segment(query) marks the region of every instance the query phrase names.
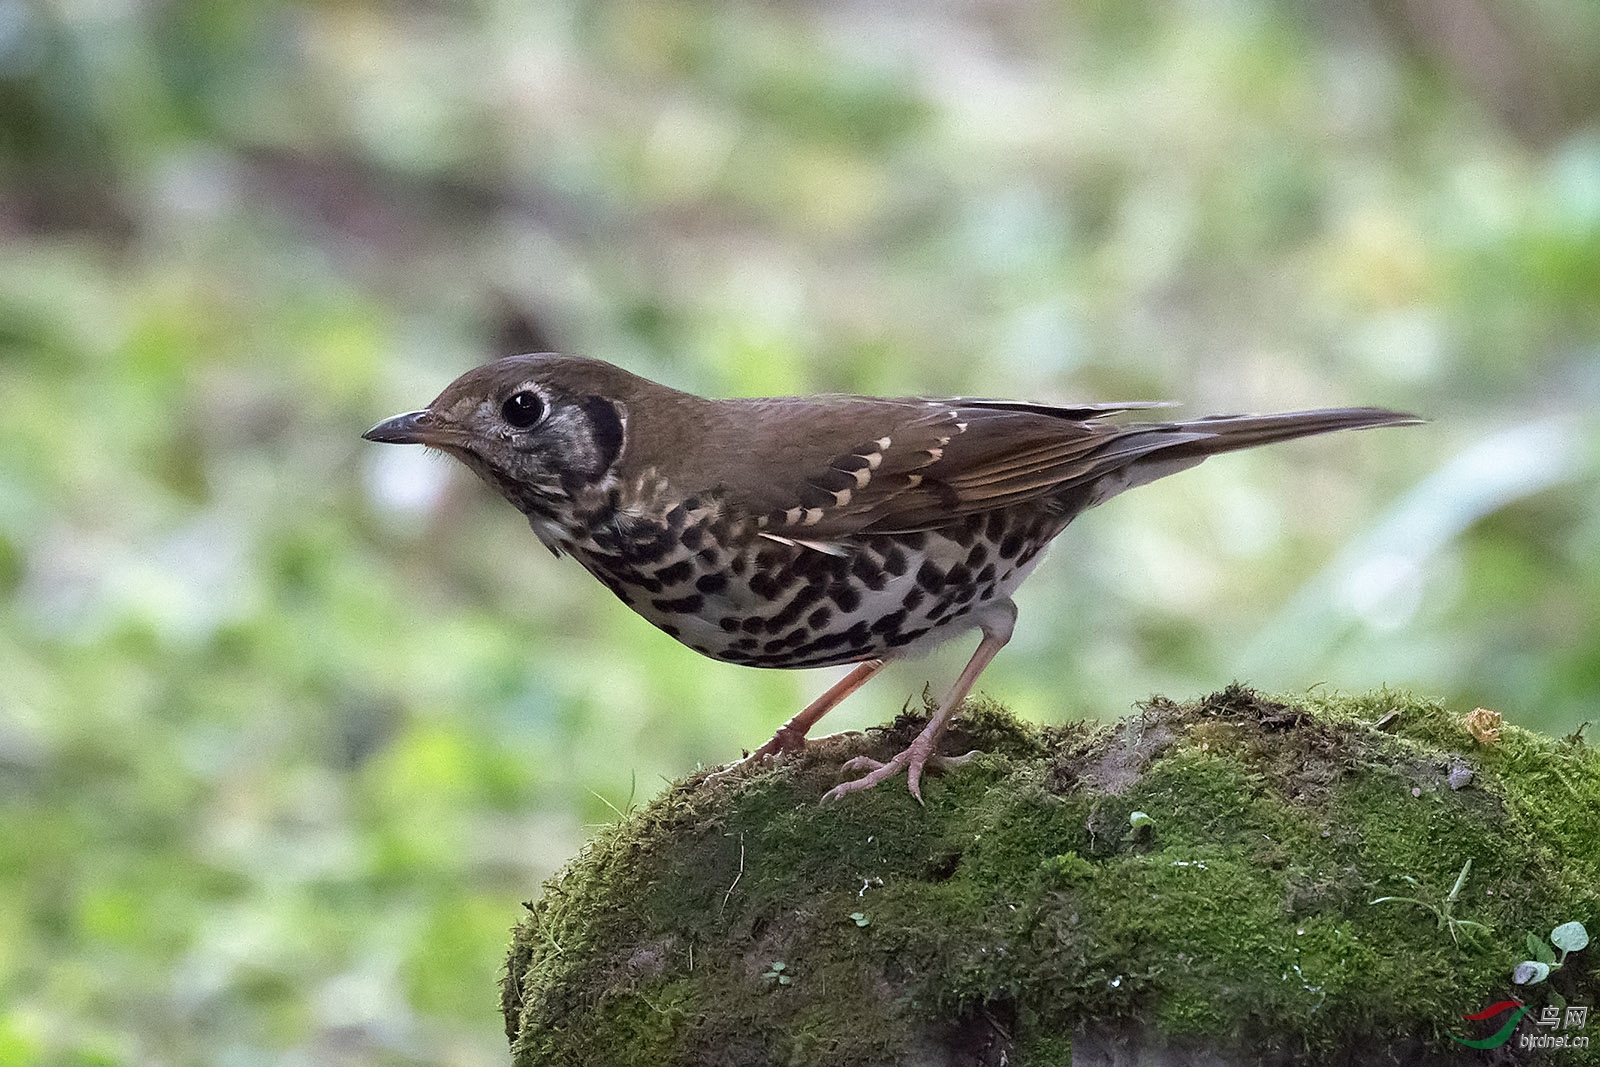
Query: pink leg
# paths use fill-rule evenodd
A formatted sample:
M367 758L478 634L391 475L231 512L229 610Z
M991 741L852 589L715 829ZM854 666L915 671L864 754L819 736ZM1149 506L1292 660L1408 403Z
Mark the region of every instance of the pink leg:
M824 801L835 800L848 793L871 788L905 768L910 792L920 802L920 781L924 767L929 763L949 765L967 757L940 757L935 754L937 743L960 705L970 692L979 675L1012 636L1017 610L1009 599L991 604L977 620L983 637L972 657L924 729L909 747L884 763L863 756L848 762L844 768L850 770L871 768L870 772L861 778L839 784L823 796Z
M777 730L773 737L739 763L753 763L781 753L804 750L806 743L806 734L815 723L884 667L884 660L874 659L863 662L836 683Z

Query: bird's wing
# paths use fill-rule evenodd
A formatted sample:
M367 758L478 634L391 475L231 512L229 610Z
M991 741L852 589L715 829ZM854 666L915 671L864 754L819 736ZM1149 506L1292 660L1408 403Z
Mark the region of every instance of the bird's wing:
M1032 500L1093 480L1148 452L1179 442L1172 436L1117 445L1125 428L1099 421L1108 414L1158 405L1137 403L1052 407L1004 401L960 400L899 402L881 435L829 460L821 469L804 471L783 497L794 502L758 518L762 535L819 548L854 535L936 528L968 514Z

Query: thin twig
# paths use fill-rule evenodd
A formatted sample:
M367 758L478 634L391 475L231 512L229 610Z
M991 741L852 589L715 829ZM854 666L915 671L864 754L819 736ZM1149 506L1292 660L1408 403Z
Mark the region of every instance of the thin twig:
M745 856L744 833L740 833L740 851L738 872L726 892L719 910L719 918L725 908L732 893L742 877L744 868Z

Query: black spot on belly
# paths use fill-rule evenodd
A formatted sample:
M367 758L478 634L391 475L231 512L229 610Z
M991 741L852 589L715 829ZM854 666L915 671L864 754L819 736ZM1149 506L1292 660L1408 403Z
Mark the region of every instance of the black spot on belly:
M849 651L831 654L811 656L804 658L795 658L795 654L785 661L784 666L790 668L798 668L815 667L855 662L859 662L871 656L871 652L858 653Z
M808 584L801 587L790 600L769 622L769 629L775 631L792 625L823 596L822 591L817 585Z
M740 627L744 632L753 634L762 632L766 627L766 619L759 616L751 616L744 619Z
M818 630L825 626L832 617L833 613L831 608L825 605L818 608L809 615L806 620L806 625L814 630Z
M861 605L861 595L855 587L845 582L838 582L829 587L827 595L842 612L849 613L854 611Z
M988 546L981 540L974 544L965 561L965 566L974 570L982 566L987 559L988 553Z
M800 602L800 598L797 596L779 612L770 618L768 625L769 631L775 632L786 628L794 624L810 604Z
M768 667L787 668L794 665L794 653L787 651L780 651L772 653L763 653L752 655L748 661L748 665L758 667Z
M677 540L670 529L663 528L654 539L636 544L629 554L637 563L656 563L676 548Z
M719 620L719 627L723 630L730 633L738 631L740 627L741 620L736 616L726 616Z
M714 571L701 576L695 583L696 589L705 594L717 594L725 589L729 580L725 572Z
M821 635L795 649L796 657L812 656L818 653L837 648L847 643L848 638L845 632L839 631L832 631Z
M921 588L913 588L906 593L902 600L903 607L909 611L915 611L926 599L927 595Z
M881 635L893 635L908 618L908 612L903 609L890 613L871 625L871 631Z
M750 636L742 637L735 641L731 647L735 650L752 650L758 647L760 643L758 639Z
M1023 545L1023 539L1020 533L1014 531L1005 537L1000 546L999 553L1002 559L1013 560L1021 553Z
M658 628L664 633L671 637L676 638L680 636L681 632L677 627L669 623L658 623Z
M985 565L975 578L979 584L992 583L996 575L996 570L994 565L991 563Z
M897 546L892 546L884 556L883 568L891 575L897 577L906 573L909 568L906 553Z
M945 574L929 561L924 561L917 573L916 578L919 586L933 593L941 591L945 583Z
M748 558L742 554L735 554L729 563L729 568L732 574L736 576L743 576L746 572L748 564Z
M681 544L688 550L692 552L699 550L703 543L705 534L704 527L700 525L693 525L684 529L679 539Z
M616 579L625 585L644 593L654 594L662 591L663 583L653 576L646 575L633 568L619 565L614 572Z
M895 636L889 639L889 644L895 647L902 647L915 641L928 633L931 627L908 631Z
M960 588L968 586L972 580L971 570L964 564L956 564L945 576L945 583L949 586Z
M861 581L869 590L876 591L882 590L886 583L886 577L882 568L870 558L868 554L864 552L858 555L850 571L851 575Z
M674 564L661 568L655 572L655 577L665 585L674 585L687 580L695 572L692 563L688 560L682 560Z
M687 596L669 599L663 598L652 599L651 604L656 610L670 614L692 614L698 612L703 604L703 597L699 594L692 594Z
M785 570L786 576L792 578L798 577L811 581L823 581L844 576L850 562L845 558L814 551L807 551L796 556Z

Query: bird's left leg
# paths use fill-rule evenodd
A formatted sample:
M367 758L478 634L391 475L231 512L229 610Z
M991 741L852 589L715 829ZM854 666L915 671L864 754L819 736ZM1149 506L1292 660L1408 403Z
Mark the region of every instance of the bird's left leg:
M935 751L939 740L980 674L1012 636L1017 612L1013 601L1005 599L986 606L975 618L983 636L975 652L925 728L907 748L884 763L867 757L858 757L844 764L846 770L871 769L869 773L858 779L839 784L823 796L823 801L835 800L849 793L873 787L904 769L907 775L910 792L920 802L920 781L925 765L947 767L959 764L974 753L956 757L939 757Z

